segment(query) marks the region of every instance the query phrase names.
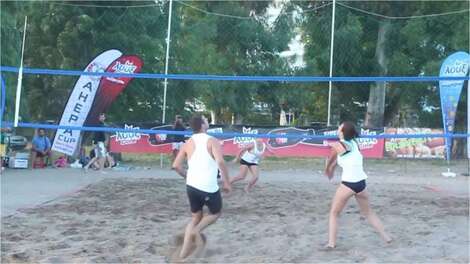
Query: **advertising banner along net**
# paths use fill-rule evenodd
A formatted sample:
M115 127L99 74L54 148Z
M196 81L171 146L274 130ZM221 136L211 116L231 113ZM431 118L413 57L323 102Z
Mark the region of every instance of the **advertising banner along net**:
M387 138L385 142L385 157L398 158L438 158L442 159L445 158L445 142L444 138ZM388 134L442 134L444 130L440 129L418 128L386 128L384 133Z
M269 155L299 157L323 157L328 156L330 152L329 141L321 139L311 139L306 136L315 135L335 135L337 130L319 129L310 128L304 129L292 127L272 127L232 126L230 127L212 127L207 131L210 133L233 133L256 134L267 134L280 136L279 138L267 138L263 139L269 149L273 154L266 154ZM148 128L158 130L172 130L171 125L163 126L148 127L142 126L125 124L122 127L129 129L129 132L118 132L110 137L111 152L155 153L170 153L172 149L172 145L174 136L163 134L146 134L134 132L131 130ZM219 135L217 137L220 141L223 147L223 151L224 155L236 155L242 147L253 142L254 137L234 137ZM358 139L362 152L366 157L383 158L384 143L383 139L367 139ZM361 134L375 135L382 134L383 130L374 130L362 129ZM299 138L284 138L281 136L287 134L292 135L299 135Z

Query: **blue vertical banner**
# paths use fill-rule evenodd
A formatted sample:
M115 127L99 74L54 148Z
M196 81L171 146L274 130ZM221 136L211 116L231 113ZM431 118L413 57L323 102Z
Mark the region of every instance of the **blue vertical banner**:
M440 97L443 121L443 126L445 134L454 132L454 128L456 113L460 95L465 81L463 80L454 80L450 81L439 81ZM470 62L470 55L465 52L456 52L445 59L440 70L440 77L464 77L468 74ZM451 138L447 137L445 138L446 150L446 156L447 160L450 160L451 154Z

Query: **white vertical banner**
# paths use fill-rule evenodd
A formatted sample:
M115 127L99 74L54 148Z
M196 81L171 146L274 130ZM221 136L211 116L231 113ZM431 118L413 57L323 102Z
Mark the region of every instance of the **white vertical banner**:
M467 118L467 134L470 134L470 82L468 79L467 81ZM470 138L467 137L467 156L469 160L470 158Z
M18 75L17 85L16 96L15 108L14 123L14 127L18 127L19 117L19 111L21 99L22 84L23 72L24 51L25 45L26 36L27 22L27 16L25 16L25 21L24 26L23 37L21 53L21 58L19 70Z
M69 98L60 121L60 126L83 126L86 119L93 104L95 96L99 86L102 76L85 75L81 75L75 85ZM52 150L64 153L68 155L72 155L75 153L79 140L81 132L80 130L65 129L58 129L53 142ZM119 50L108 50L98 56L86 67L85 72L105 72L109 65L123 55Z

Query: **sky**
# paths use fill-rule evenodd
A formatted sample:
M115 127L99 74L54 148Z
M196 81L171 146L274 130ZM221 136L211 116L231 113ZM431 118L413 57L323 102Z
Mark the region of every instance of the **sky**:
M306 66L305 62L303 58L305 52L304 47L306 46L302 42L302 36L298 33L290 42L288 45L288 49L280 53L279 55L284 58L288 58L292 67L298 68L298 67L302 68ZM268 8L266 14L268 17L268 24L272 24L280 14L282 10L283 6L286 1L278 0L274 0L272 5Z

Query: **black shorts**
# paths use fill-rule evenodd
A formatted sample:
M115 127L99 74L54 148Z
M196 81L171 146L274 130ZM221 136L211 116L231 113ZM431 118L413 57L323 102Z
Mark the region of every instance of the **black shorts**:
M204 205L207 206L211 214L217 214L221 212L222 206L222 198L220 192L220 190L214 193L208 193L187 185L187 192L189 200L191 211L192 213L196 213L202 210Z
M241 165L245 165L249 167L252 166L258 166L258 164L256 163L250 163L242 159L241 158L240 163Z
M358 193L362 192L366 187L366 181L364 180L362 180L358 182L348 182L342 181L342 184L349 188L357 194Z

